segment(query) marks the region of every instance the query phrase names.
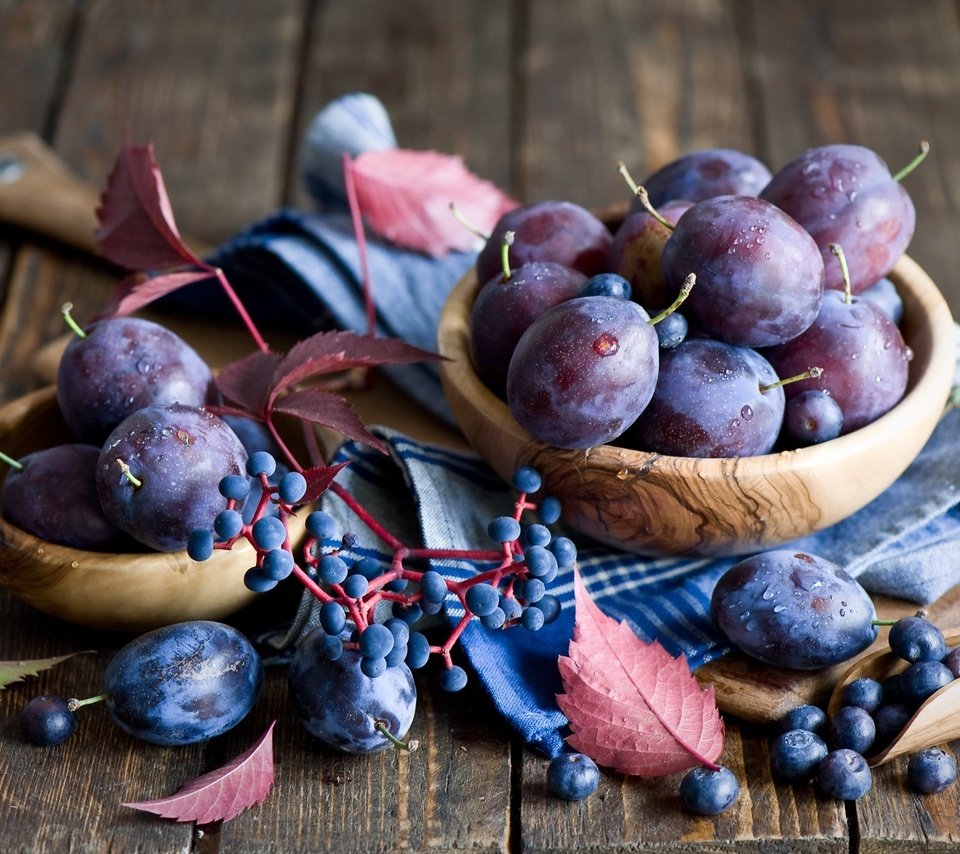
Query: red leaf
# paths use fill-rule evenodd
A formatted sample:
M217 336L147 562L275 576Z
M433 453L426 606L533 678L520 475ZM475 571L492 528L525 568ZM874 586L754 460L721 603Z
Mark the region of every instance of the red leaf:
M113 302L103 316L110 317L128 315L142 308L152 302L184 286L210 278L215 274L211 270L197 270L167 273L147 278L140 276L129 277L121 281L113 298Z
M186 264L202 266L203 262L185 246L178 232L162 176L154 155L152 144L137 147L128 143L123 146L109 177L97 214L101 225L95 234L102 255L119 265L133 270L148 271L166 270Z
M395 338L381 338L344 331L318 332L294 345L278 365L274 376L272 396L276 396L279 391L313 376L360 367L371 367L384 364L401 364L441 358L438 354L423 350Z
M518 205L491 183L471 174L460 157L429 151L415 151L401 149L362 152L354 161L352 168L357 194L365 220L375 232L401 246L439 257L452 250L475 249L477 238L453 217L449 206L454 203L464 219L480 232L489 233L501 215Z
M255 351L224 367L216 376L216 385L224 396L238 404L251 415L261 420L265 417L273 383L273 375L282 358L278 353Z
M148 812L180 822L195 822L205 824L219 820L229 821L245 810L264 801L271 790L274 780L274 767L272 737L275 720L259 740L250 749L221 768L203 775L187 784L172 796L158 800L120 804L124 806Z
M724 726L715 702L713 688L702 689L690 671L684 656L673 658L657 642L647 643L638 638L624 621L619 623L603 614L590 597L578 573L575 577L576 621L568 657L560 657L559 664L565 693L557 696L558 704L569 720L572 734L566 739L571 746L603 765L625 774L647 777L661 776L702 764L713 766L723 750Z
M300 504L308 504L314 502L327 490L341 469L349 465L349 461L329 466L321 466L313 467L303 470L302 473L307 482L307 490Z
M349 438L363 442L384 453L386 449L380 441L368 430L360 417L350 404L340 395L317 388L306 388L288 394L276 400L272 406L272 411L287 414L308 421L329 427L343 434Z

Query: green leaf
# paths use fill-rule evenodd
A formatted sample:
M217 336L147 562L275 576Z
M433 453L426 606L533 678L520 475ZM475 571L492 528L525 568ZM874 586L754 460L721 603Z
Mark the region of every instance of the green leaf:
M10 661L0 661L0 690L13 683L21 681L29 676L38 676L40 671L49 669L77 655L94 653L94 650L87 650L44 659Z

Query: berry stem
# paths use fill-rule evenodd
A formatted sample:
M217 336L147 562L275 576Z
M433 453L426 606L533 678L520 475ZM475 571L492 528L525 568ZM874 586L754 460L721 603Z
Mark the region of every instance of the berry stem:
M87 335L72 316L73 305L70 301L63 304L61 311L68 327L80 338L86 338Z
M364 507L341 485L334 481L329 488L348 506L372 532L378 536L393 550L405 548L403 543L376 521Z
M84 699L70 698L67 702L68 709L73 712L84 706L94 704L105 700L108 698L108 694L104 693L99 695L94 696Z
M892 176L894 181L899 183L904 178L917 168L923 161L929 153L930 147L929 142L925 140L920 142L918 152L910 162L905 165L902 169Z
M831 251L838 260L840 265L844 281L844 300L847 305L852 304L852 288L848 265L842 247L836 243L830 243L829 247Z
M676 311L688 297L696 281L696 273L690 273L685 279L678 295L671 305L663 311L647 321L652 326L654 326Z
M372 337L376 335L376 309L372 291L372 284L367 261L367 250L364 227L356 187L353 162L349 154L344 153L342 158L344 181L358 251L367 322L367 334Z
M24 467L22 463L0 451L0 460L18 471L22 471Z
M336 599L324 590L295 562L292 573L304 587L308 590L321 602L326 603L336 601Z
M762 384L759 386L761 394L776 388L807 379L816 379L822 376L824 370L819 367L811 367L808 370L784 379L780 379L776 382L768 384Z
M210 266L209 270L214 274L228 298L234 306L242 321L253 339L256 346L263 352L269 352L269 347L261 335L246 308L241 301L221 268Z
M474 617L467 609L465 614L451 632L447 640L442 646L440 650L445 659L449 662L450 651L456 643L462 633Z

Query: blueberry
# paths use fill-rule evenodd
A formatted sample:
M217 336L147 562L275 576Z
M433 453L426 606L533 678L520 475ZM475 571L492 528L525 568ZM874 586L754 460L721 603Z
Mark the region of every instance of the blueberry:
M538 631L545 623L545 616L543 611L535 605L531 605L524 608L520 617L521 625L526 629L530 631Z
M957 764L953 757L938 747L931 747L911 756L908 765L907 773L910 786L916 790L925 793L935 793L941 791L951 785L957 779Z
M833 743L836 748L848 748L862 754L867 753L873 745L876 735L876 729L874 721L869 712L859 706L847 706L840 709L833 717L830 723L830 730Z
M518 588L518 596L525 602L531 604L537 603L542 599L545 594L545 588L543 582L537 578L528 578L519 583Z
M387 662L385 657L369 657L365 656L361 658L360 665L361 672L370 679L375 679L383 675L387 669Z
M542 546L533 545L526 550L524 557L527 569L531 576L537 578L541 578L547 575L552 571L556 571L558 567L557 559L549 549Z
M893 703L882 706L875 712L874 717L876 732L875 744L878 749L883 749L903 730L912 715L911 709L906 705L899 703Z
M680 785L680 796L684 806L689 811L699 815L716 815L726 810L737 800L739 793L739 783L733 773L724 766L718 766L716 770L701 766L692 769L683 778Z
M492 612L480 618L481 623L485 628L494 630L502 628L506 621L506 617L505 613L501 607L496 607Z
M819 707L812 705L801 705L789 711L780 721L781 732L786 732L792 730L807 730L816 734L822 734L825 730L827 720L825 712Z
M845 748L840 748L829 753L820 761L817 771L817 781L824 792L829 796L840 800L851 801L859 799L869 791L872 785L872 774L864 757L855 751Z
M595 762L586 755L579 753L559 755L550 762L547 772L547 787L552 794L569 801L583 800L595 791L600 781L600 772Z
M362 656L370 658L383 658L391 651L395 643L393 633L385 625L374 623L365 628L360 634L359 643L359 649Z
M619 274L611 273L600 273L591 277L584 283L579 292L579 296L603 296L629 300L632 294L632 287L629 281Z
M899 619L891 628L888 641L891 649L898 656L911 662L926 661L940 661L947 653L946 643L941 631L926 619L920 616L911 616Z
M792 782L810 780L816 772L818 764L828 753L827 745L819 736L808 730L796 729L781 734L775 741L771 751L771 767L774 775L781 779Z
M686 339L689 329L689 325L684 315L675 312L662 319L654 327L658 337L659 347L666 350L673 350L680 346Z
M555 596L551 594L547 594L536 604L544 616L544 624L552 623L560 615L561 607L560 600Z
M24 707L20 715L21 727L25 737L32 743L39 746L53 746L66 740L72 733L76 725L75 713L69 708L67 699L54 695L43 695L31 699Z
M842 694L842 705L859 707L872 714L880 707L884 698L882 685L877 681L868 677L862 677L854 680L844 687Z
M954 677L949 668L940 661L926 660L921 660L910 665L901 675L900 683L904 698L918 704L941 688L953 681Z
M244 579L244 585L250 590L257 593L265 593L274 589L278 583L277 580L270 577L259 567L252 567L245 572Z

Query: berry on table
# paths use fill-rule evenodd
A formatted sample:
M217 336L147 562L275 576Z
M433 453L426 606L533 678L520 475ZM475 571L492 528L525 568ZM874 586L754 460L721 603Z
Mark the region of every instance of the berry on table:
M66 698L54 695L44 695L32 698L23 708L20 715L20 723L24 736L32 743L39 746L52 746L63 742L72 734L76 725L76 717Z
M552 794L569 801L583 800L595 791L600 781L600 771L595 762L583 753L566 753L556 757L550 762L547 772L547 787Z
M940 748L931 746L910 757L907 770L908 782L913 789L925 793L935 793L943 790L955 782L957 775L957 764L952 756Z
M726 810L735 803L739 795L739 783L735 775L726 767L718 765L715 769L699 766L689 771L683 778L680 785L680 795L682 803L687 810L698 815L716 815Z
M872 714L880 707L884 699L883 686L877 680L867 677L860 677L846 685L842 693L842 705L859 707Z
M872 773L866 760L862 755L848 748L840 748L829 753L819 763L817 771L817 780L821 788L828 796L845 801L857 800L866 794L872 786Z
M947 647L942 633L939 628L922 616L918 615L901 618L896 621L890 630L888 642L891 649L896 655L910 662L942 660L947 653Z
M819 736L808 730L796 729L782 733L775 741L771 751L771 768L775 776L783 780L793 782L810 780L816 773L818 764L828 753L827 745Z
M817 706L806 704L791 709L780 721L781 732L786 732L792 730L806 730L819 735L824 732L827 720L825 712Z
M848 706L840 709L833 717L830 723L830 731L834 746L840 748L848 748L862 754L866 754L870 749L875 741L876 731L875 723L869 712L859 706Z

